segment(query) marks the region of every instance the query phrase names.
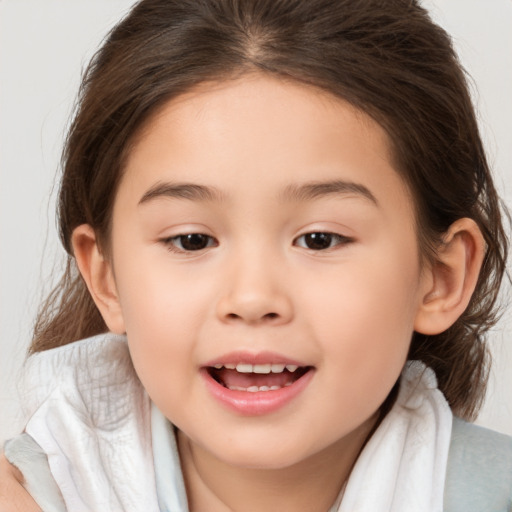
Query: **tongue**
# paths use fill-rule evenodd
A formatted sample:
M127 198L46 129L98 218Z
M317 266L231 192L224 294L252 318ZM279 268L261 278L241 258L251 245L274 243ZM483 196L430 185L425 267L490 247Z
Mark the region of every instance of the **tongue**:
M262 386L276 386L283 387L288 383L294 382L299 377L287 371L280 373L259 374L253 373L242 373L224 368L215 372L215 377L227 387L234 386L243 388L247 388L253 386L261 387Z

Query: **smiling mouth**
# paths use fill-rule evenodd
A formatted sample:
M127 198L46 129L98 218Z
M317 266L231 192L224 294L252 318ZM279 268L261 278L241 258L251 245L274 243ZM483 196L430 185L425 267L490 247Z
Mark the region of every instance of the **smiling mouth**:
M233 391L258 392L267 392L276 391L290 386L310 371L314 367L308 366L298 366L290 364L257 364L239 363L237 364L220 364L208 367L207 371L211 378L224 387Z

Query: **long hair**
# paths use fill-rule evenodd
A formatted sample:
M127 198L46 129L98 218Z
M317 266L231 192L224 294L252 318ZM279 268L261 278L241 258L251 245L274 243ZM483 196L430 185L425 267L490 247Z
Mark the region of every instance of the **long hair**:
M497 297L506 264L507 246L500 205L483 148L464 73L447 34L431 21L426 11L413 0L142 0L111 32L85 72L78 99L77 110L67 138L62 163L63 170L58 207L60 237L69 259L63 278L41 308L30 351L41 351L108 330L76 269L71 244L72 231L83 222L93 226L103 251L108 254L112 209L126 156L139 129L164 103L204 81L229 80L250 72L261 72L314 86L345 100L372 117L388 132L397 169L414 196L418 239L422 255L434 261L442 235L454 221L465 216L476 220L486 241L486 253L478 284L467 310L449 330L433 337L414 333L409 357L422 360L436 372L439 384L454 412L468 419L475 415L484 393L488 367L485 334L496 320Z

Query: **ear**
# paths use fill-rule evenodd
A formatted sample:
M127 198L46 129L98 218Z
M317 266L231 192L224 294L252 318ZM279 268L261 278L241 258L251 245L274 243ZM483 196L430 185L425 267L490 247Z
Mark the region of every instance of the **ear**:
M72 242L75 258L80 272L94 301L110 331L120 334L125 333L125 327L111 263L102 254L97 242L95 233L92 227L86 223L74 229L72 236Z
M414 330L420 333L428 335L433 335L441 333L453 325L465 310L475 289L485 253L485 243L479 227L472 219L462 218L452 224L444 237L438 252L436 260L425 272L425 291L415 321Z

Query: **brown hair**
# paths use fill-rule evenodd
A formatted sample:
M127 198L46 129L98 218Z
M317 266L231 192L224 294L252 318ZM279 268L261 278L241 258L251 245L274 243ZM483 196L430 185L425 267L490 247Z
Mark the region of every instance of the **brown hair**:
M455 413L467 418L474 417L483 396L488 370L485 333L496 320L496 301L506 262L507 244L500 213L500 203L493 184L464 75L447 34L430 20L426 11L411 0L142 0L112 31L86 71L80 91L77 110L65 146L59 204L60 237L69 257L64 277L42 307L35 328L31 352L42 351L108 330L76 270L70 241L74 227L88 222L95 230L103 249L107 251L113 202L131 140L145 121L165 102L206 80L226 80L254 70L306 83L330 92L368 113L388 131L399 170L415 197L420 247L424 255L433 259L442 235L455 220L468 216L476 221L487 243L487 252L474 295L467 310L449 330L433 337L414 333L409 357L423 361L436 372L440 386Z

